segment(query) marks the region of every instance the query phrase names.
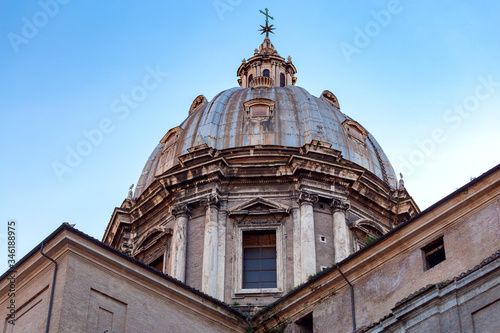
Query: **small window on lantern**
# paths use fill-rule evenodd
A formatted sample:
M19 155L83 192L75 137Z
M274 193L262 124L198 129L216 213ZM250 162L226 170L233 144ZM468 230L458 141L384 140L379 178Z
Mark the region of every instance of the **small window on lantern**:
M284 87L286 85L285 80L285 75L282 73L280 73L280 87Z
M266 77L270 77L270 71L266 69L263 71L263 76Z
M248 80L248 85L249 87L253 79L253 75L251 75L253 74L249 75Z

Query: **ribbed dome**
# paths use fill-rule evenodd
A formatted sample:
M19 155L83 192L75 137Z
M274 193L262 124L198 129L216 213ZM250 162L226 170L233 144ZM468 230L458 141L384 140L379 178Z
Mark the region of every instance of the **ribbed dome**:
M292 147L301 147L315 140L341 152L344 159L351 161L367 169L394 188L396 187L396 176L388 159L372 135L367 132L363 127L339 111L337 100L334 95L327 91L322 94L322 98L314 97L303 88L292 85L287 85L283 87L271 86L264 89L234 88L221 92L209 103L201 96L197 98L187 119L179 126L169 131L154 150L144 168L136 188L134 197L138 197L153 181L158 176L178 164L178 157L188 153L190 148L207 145L218 150L239 147L262 145L272 145Z

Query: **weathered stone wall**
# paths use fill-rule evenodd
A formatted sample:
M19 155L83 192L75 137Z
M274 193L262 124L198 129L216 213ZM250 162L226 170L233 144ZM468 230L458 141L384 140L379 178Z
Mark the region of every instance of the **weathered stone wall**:
M496 201L478 211L464 217L459 217L455 224L446 229L442 230L436 227L436 232L419 241L407 240L408 248L398 250L403 252L385 261L379 265L371 267L365 274L350 282L354 285L356 305L356 318L358 327L371 324L389 313L396 303L426 285L438 283L454 277L467 270L472 268L500 248L500 220L499 216L500 208L500 201ZM352 324L350 316L350 288L344 287L333 296L315 308L314 313L315 324L319 331L327 327L340 327L338 332L347 332ZM421 248L443 234L446 256L446 260L428 270L424 270L424 256ZM414 332L421 332L417 327ZM401 248L407 247L402 243Z
M69 235L73 244L67 245L57 252L51 251L50 255L59 263L51 321L50 332L235 332L244 332L246 325L243 320L223 307L172 282L139 265L95 245L75 235ZM53 264L47 265L48 260L35 252L36 262L31 260L19 269L23 272L17 283L17 291L15 299L17 304L17 320L15 326L7 327L7 332L44 332L48 310L53 269ZM2 293L0 316L7 317L6 295ZM4 292L7 281L3 280L1 287ZM58 241L67 242L61 236Z
M322 266L331 267L334 262L334 248L333 225L333 215L328 204L320 203L315 205L314 215L315 223L316 245L316 259L317 263L316 267L316 271L320 271ZM320 236L325 236L325 242L321 242ZM323 208L320 207L321 204Z
M0 316L3 318L5 327L3 331L7 333L18 332L44 332L46 327L53 275L55 266L44 257L29 263L38 267L36 274L24 269L19 269L14 273L16 277L15 296L13 297L16 311L15 316L15 325L8 324L6 319L9 312L10 299L8 299L9 279L2 281L0 292L1 297L0 306ZM58 273L56 279L56 288L54 292L51 322L51 332L59 332L58 327L61 316L61 306L65 288L67 265L67 257L65 256L58 259Z

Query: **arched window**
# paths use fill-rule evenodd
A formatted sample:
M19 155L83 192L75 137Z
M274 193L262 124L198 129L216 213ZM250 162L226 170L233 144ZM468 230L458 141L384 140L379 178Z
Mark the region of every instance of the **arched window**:
M251 82L253 79L253 75L251 75L253 74L249 75L248 80L248 87L249 87Z
M285 75L282 73L280 73L280 87L284 87L286 85L285 80Z
M270 77L270 73L269 70L265 69L263 72L263 76L266 77Z

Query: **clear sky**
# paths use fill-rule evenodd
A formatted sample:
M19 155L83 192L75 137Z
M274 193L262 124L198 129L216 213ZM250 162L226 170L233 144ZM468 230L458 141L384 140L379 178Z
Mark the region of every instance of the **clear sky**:
M189 1L88 1L51 0L29 1L0 0L0 76L1 152L0 271L7 269L7 223L11 218L17 221L18 260L65 221L75 223L77 228L100 240L115 206L121 205L131 184L136 183L148 156L165 133L186 119L192 100L201 93L210 100L221 91L237 85L236 71L242 59L251 57L263 39L258 30L265 20L259 9L269 8L276 28L271 40L282 57L291 56L298 71L296 83L317 97L327 88L338 97L342 111L359 122L374 135L391 161L397 173L403 172L406 187L422 210L500 162L500 19L500 3L496 1L271 1L227 0Z

